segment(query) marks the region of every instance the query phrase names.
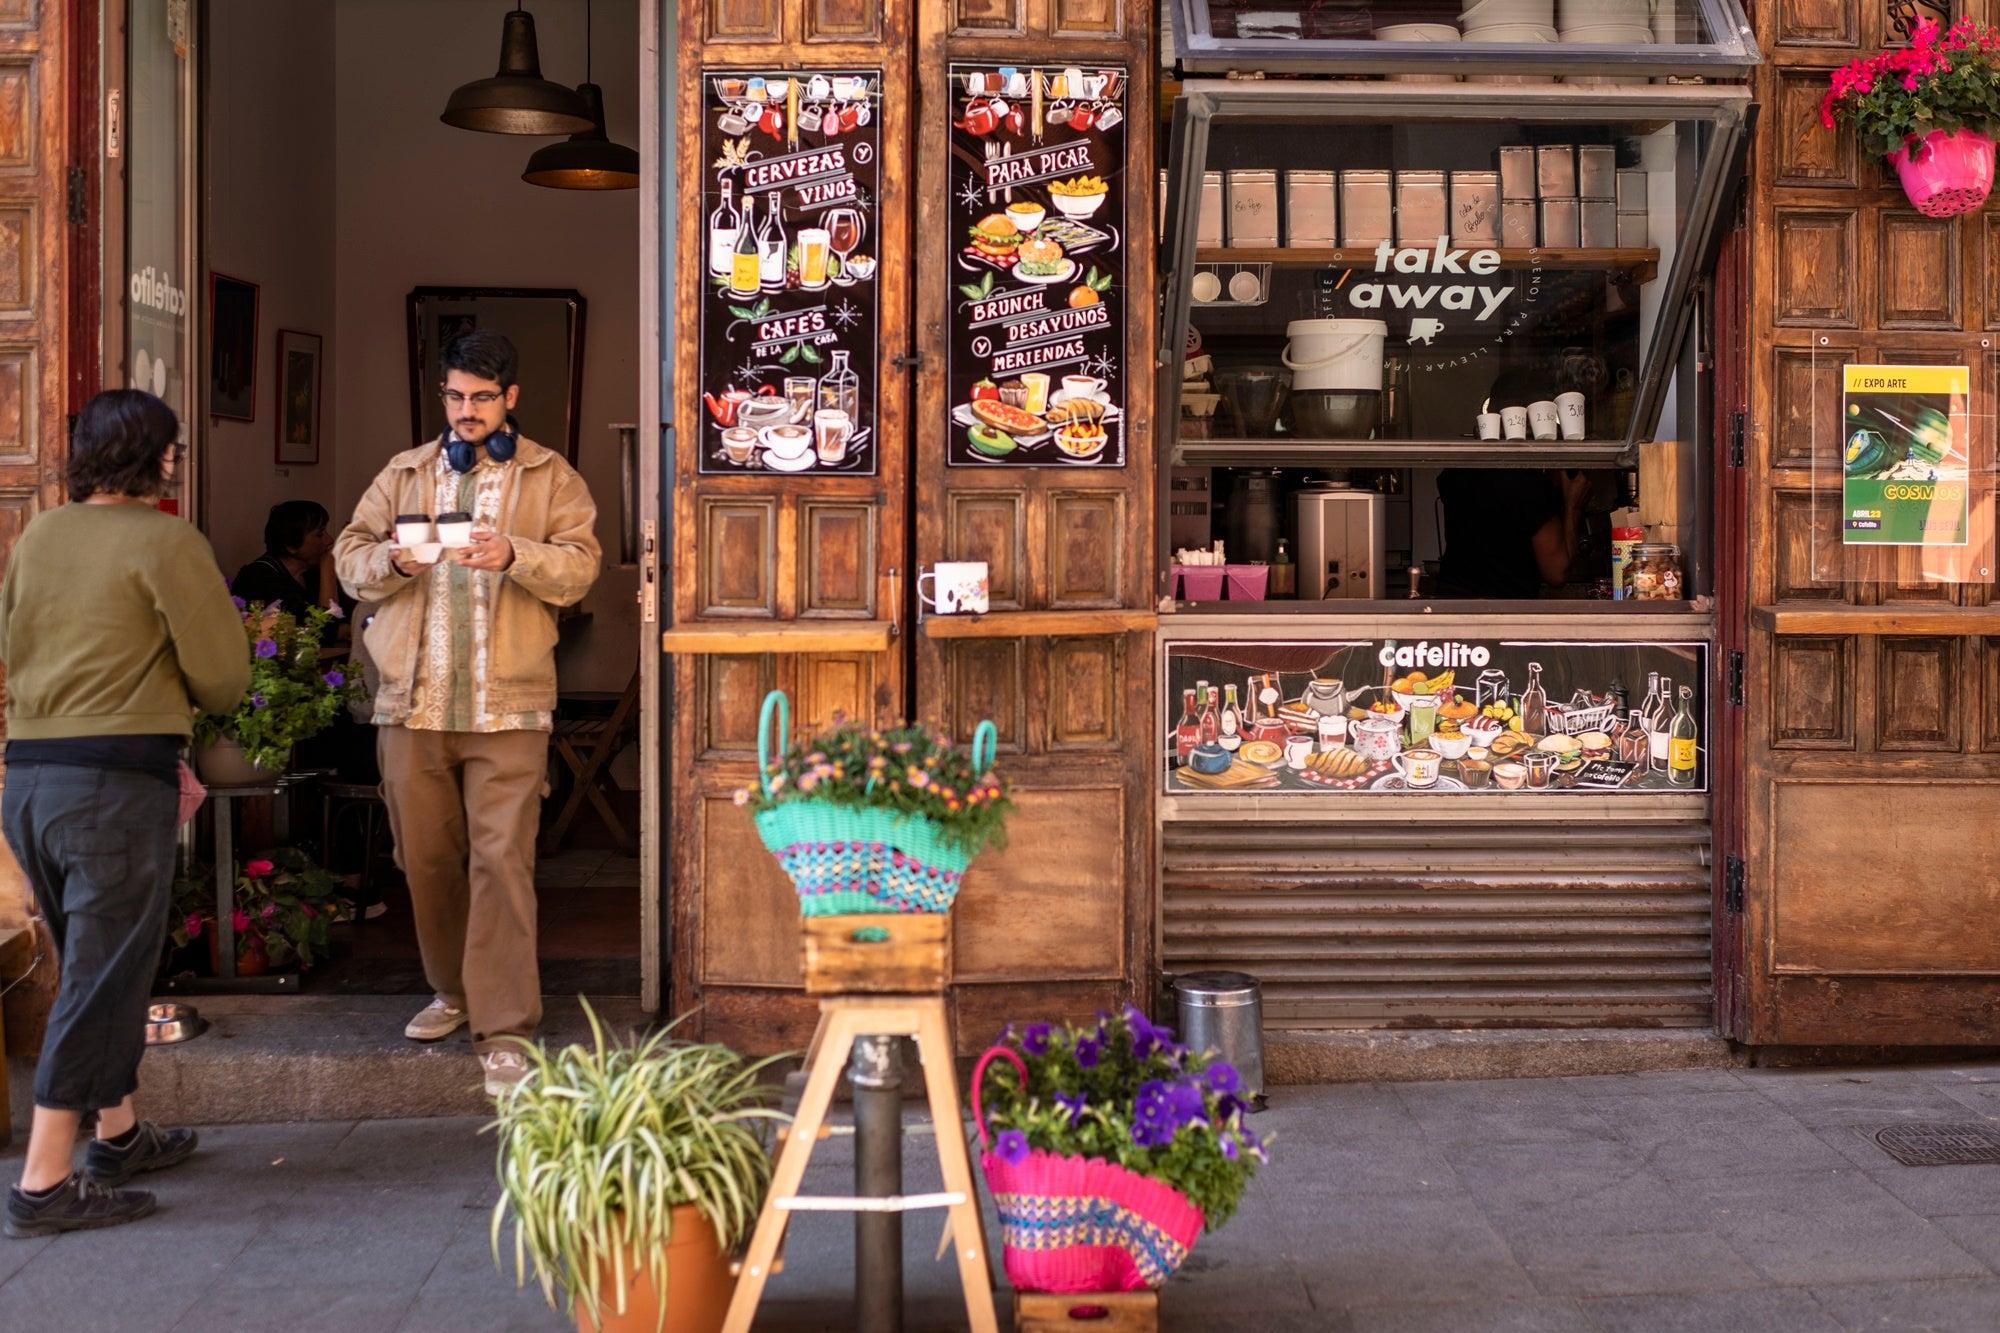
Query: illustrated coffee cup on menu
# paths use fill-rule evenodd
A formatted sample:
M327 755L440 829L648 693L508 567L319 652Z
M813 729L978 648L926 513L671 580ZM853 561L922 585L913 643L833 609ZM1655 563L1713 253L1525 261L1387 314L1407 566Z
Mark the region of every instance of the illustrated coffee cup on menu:
M438 516L436 524L436 540L446 549L462 548L470 544L473 525L473 515L465 512L453 512Z
M398 547L407 550L435 540L432 518L427 514L400 514L395 519L395 540Z

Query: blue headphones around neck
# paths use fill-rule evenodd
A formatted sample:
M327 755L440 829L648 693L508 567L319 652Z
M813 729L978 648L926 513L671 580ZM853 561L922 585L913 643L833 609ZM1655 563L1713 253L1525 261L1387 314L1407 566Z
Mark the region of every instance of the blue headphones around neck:
M514 458L518 445L518 427L510 415L505 427L490 434L483 443L485 452L494 462L504 463ZM463 474L470 471L477 465L479 446L459 439L448 429L440 439L453 471Z

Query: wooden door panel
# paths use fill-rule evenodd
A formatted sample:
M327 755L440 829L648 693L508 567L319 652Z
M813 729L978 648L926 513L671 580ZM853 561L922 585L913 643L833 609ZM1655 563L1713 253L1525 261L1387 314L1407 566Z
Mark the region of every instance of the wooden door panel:
M946 709L942 715L954 737L971 736L980 721L993 721L1001 756L1028 753L1027 725L1027 642L1017 638L959 640L948 646L949 685L940 698Z
M704 656L695 663L701 719L700 754L709 759L730 758L739 760L755 756L758 715L764 697L776 684L776 657L770 653Z
M34 466L39 436L38 366L40 349L34 345L0 345L0 468Z
M805 9L805 35L808 42L850 42L873 43L881 40L883 8L876 0L810 0Z
M753 823L730 797L713 796L701 802L699 838L703 892L701 898L703 952L702 975L707 984L801 986L803 974L796 928L780 931L757 929L760 923L776 920L790 925L798 915L798 896L785 874L757 837Z
M1961 688L1958 662L1960 639L1953 637L1884 637L1877 639L1875 748L1882 751L1959 753L1963 747Z
M1049 751L1116 749L1126 741L1123 643L1116 637L1099 638L1058 638L1047 641Z
M1927 218L1912 211L1891 210L1881 213L1881 225L1878 304L1883 329L1956 329L1960 327L1960 226L1949 220ZM1852 136L1838 136L1851 142Z
M1774 641L1773 697L1771 746L1775 749L1853 749L1855 741L1853 698L1855 689L1852 640L1844 636L1782 638Z
M1856 185L1859 156L1855 135L1827 133L1820 120L1821 102L1827 86L1825 74L1817 69L1792 69L1778 75L1778 98L1774 131L1777 136L1777 182L1786 185Z
M1057 787L1051 785L1020 793L1009 826L1009 847L978 858L969 869L953 914L954 976L963 983L1118 979L1125 951L1123 832L1124 794L1119 788ZM1019 910L1028 897L1036 903L1032 913Z
M1019 489L952 490L948 495L949 517L945 534L945 559L952 561L985 561L989 567L989 607L994 610L1020 610L1028 604L1025 584L1027 493Z
M1853 209L1814 209L1781 209L1776 225L1778 291L1775 322L1781 326L1813 328L1856 326L1859 322L1857 270L1851 262L1858 235L1857 215Z
M1980 749L1989 753L2000 751L2000 638L1989 637L1975 641L1975 650L1979 665L1977 675L1981 700L1979 738Z
M1776 0L1766 7L1777 12L1775 31L1761 36L1763 41L1792 46L1821 46L1854 47L1860 42L1860 7L1851 0Z
M953 35L963 37L987 37L1023 34L1026 30L1026 16L1027 0L948 0L951 5Z
M1124 524L1127 507L1124 492L1092 491L1053 491L1048 498L1048 606L1065 609L1117 607L1122 604L1125 590L1122 566L1126 540Z
M776 43L784 40L784 0L711 0L708 12L707 32L711 40L717 42L746 43Z
M800 504L799 567L796 580L801 590L800 616L824 615L872 618L874 611L874 572L877 566L874 526L876 507L871 503L808 499Z

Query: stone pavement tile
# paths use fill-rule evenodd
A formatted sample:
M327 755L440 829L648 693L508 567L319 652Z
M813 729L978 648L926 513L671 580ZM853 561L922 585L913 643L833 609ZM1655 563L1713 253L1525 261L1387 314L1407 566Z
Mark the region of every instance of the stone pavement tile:
M1969 1082L1933 1085L1973 1114L1967 1117L1968 1122L2000 1120L2000 1082Z
M1844 1169L1832 1174L1796 1173L1683 1182L1677 1186L1710 1210L1711 1225L1755 1268L1779 1284L1888 1282L1897 1280L1986 1276L1988 1270L1927 1219L1919 1217L1860 1172Z
M1527 1270L1539 1290L1549 1296L1600 1296L1751 1288L1763 1285L1763 1280L1735 1254L1727 1242L1711 1231L1622 1235L1510 1237L1509 1244L1515 1257Z
M294 1327L353 1333L395 1333L414 1297L415 1289L407 1284L372 1285L358 1272L348 1281L334 1281L340 1270L325 1267L303 1270L314 1275L309 1281L291 1277L276 1281L277 1273L299 1273L300 1269L240 1271L206 1290L172 1327L179 1333L215 1333L219 1331Z
M1262 1228L1254 1243L1239 1244L1233 1252L1222 1254L1218 1243L1243 1219L1237 1218L1221 1232L1203 1236L1172 1279L1168 1290L1175 1313L1191 1321L1203 1315L1217 1328L1239 1320L1248 1325L1272 1313L1311 1313L1314 1307L1297 1267L1273 1247L1271 1230Z
M1877 1126L1871 1124L1821 1126L1812 1130L1815 1137L1845 1158L1848 1164L1870 1173L1892 1170L1906 1170L1872 1139Z
M440 1191L434 1181L397 1186L337 1191L303 1190L292 1206L262 1220L257 1237L244 1249L237 1262L256 1271L309 1274L339 1272L360 1285L394 1285L413 1292L424 1282L469 1217L456 1192Z
M1748 1091L1732 1069L1709 1069L1671 1072L1651 1072L1561 1077L1544 1081L1580 1096L1592 1098L1611 1097L1657 1097L1665 1095L1708 1094L1734 1094Z
M1989 1213L1980 1215L1934 1216L1931 1220L1962 1249L1979 1260L1996 1273L2000 1273L2000 1216Z
M1424 1144L1397 1144L1386 1147L1312 1147L1309 1171L1286 1167L1287 1143L1282 1141L1273 1148L1275 1166L1266 1168L1251 1186L1252 1193L1269 1188L1278 1197L1317 1198L1388 1194L1461 1193L1460 1186L1444 1155Z
M54 1241L53 1237L30 1239L16 1239L0 1237L0 1285L4 1283ZM15 1177L12 1171L5 1173L10 1184Z
M1170 1286L1162 1295L1160 1322L1162 1333L1227 1333L1234 1330L1258 1333L1352 1333L1356 1327L1353 1315L1345 1311L1321 1310L1298 1312L1268 1312L1260 1314L1253 1320L1237 1320L1218 1322L1216 1316L1206 1311L1183 1315L1176 1304L1174 1288ZM1078 1323L1079 1330L1091 1327L1089 1323ZM1003 1315L1002 1330L1010 1327ZM765 1333L760 1322L757 1333ZM853 1333L844 1329L839 1333Z
M1316 1309L1348 1309L1415 1303L1532 1297L1537 1294L1529 1278L1494 1231L1480 1217L1468 1197L1400 1199L1378 1195L1362 1210L1303 1207L1282 1200L1274 1205L1280 1245L1296 1261Z
M1354 1333L1594 1333L1597 1327L1576 1302L1564 1299L1528 1299L1397 1306L1353 1311Z
M1317 1147L1330 1144L1422 1143L1422 1131L1399 1098L1383 1085L1338 1085L1327 1087L1273 1089L1269 1108L1248 1118L1248 1124L1261 1135Z
M1811 1295L1847 1330L1921 1329L1937 1333L1990 1333L2000 1326L2000 1281L1989 1279L1982 1281L1909 1281L1846 1285L1813 1285Z
M415 1292L399 1328L414 1333L482 1333L488 1329L541 1333L557 1333L575 1326L563 1316L549 1309L531 1275L525 1288L517 1288L509 1233L503 1233L504 1268L496 1264L489 1240L489 1213L466 1210L459 1226Z
M1982 1215L2000 1215L2000 1165L1988 1164L1930 1167L1906 1167L1894 1164L1868 1172L1872 1180L1919 1215L1931 1218Z
M1622 1235L1706 1230L1707 1214L1654 1173L1621 1158L1597 1170L1589 1163L1525 1160L1511 1167L1497 1158L1479 1164L1461 1163L1456 1169L1491 1225L1511 1242L1517 1236Z
M1597 1103L1560 1089L1528 1088L1491 1082L1456 1084L1397 1084L1398 1094L1429 1140L1437 1145L1480 1143L1568 1143L1611 1140L1614 1136L1611 1126L1596 1110Z
M1842 1326L1806 1292L1789 1288L1717 1292L1697 1291L1644 1296L1588 1299L1583 1305L1598 1327L1609 1333L1766 1333L1837 1333Z
M1809 1127L1848 1125L1883 1125L1909 1121L1958 1120L1962 1103L1955 1102L1952 1089L1935 1086L1903 1071L1870 1070L1799 1075L1768 1075L1745 1080L1750 1087Z
M356 1122L317 1174L319 1184L335 1187L397 1185L426 1181L454 1191L464 1201L478 1196L496 1173L497 1142L493 1134L480 1132L485 1121L473 1116L422 1120L377 1120ZM477 1070L468 1052L468 1068Z
M1677 1136L1630 1138L1630 1130L1619 1130L1642 1151L1641 1159L1650 1170L1670 1180L1693 1180L1787 1173L1825 1173L1854 1169L1844 1154L1789 1118L1781 1123L1742 1126L1738 1129L1695 1127Z
M147 1333L172 1328L184 1312L212 1286L229 1278L238 1256L256 1235L255 1223L192 1230L175 1226L165 1208L152 1217L124 1226L57 1237L0 1286L0 1330L60 1328L65 1333ZM61 1311L60 1323L50 1322L51 1311Z

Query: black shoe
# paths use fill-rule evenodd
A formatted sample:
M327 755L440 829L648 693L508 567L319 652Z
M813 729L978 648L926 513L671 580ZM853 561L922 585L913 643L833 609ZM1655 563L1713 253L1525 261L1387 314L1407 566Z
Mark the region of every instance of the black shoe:
M96 1184L109 1188L121 1186L138 1174L174 1166L192 1155L197 1145L197 1133L191 1129L163 1129L150 1120L138 1120L130 1141L121 1147L103 1139L92 1139L86 1154L84 1170Z
M108 1190L80 1171L48 1195L26 1195L17 1187L10 1187L4 1231L11 1238L49 1237L63 1232L104 1228L131 1222L155 1212L155 1197L148 1192Z

